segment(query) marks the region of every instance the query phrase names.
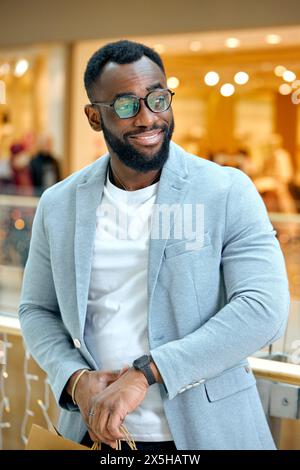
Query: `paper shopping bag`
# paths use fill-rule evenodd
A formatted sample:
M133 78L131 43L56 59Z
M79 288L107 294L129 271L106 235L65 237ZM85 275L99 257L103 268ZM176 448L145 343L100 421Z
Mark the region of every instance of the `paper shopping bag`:
M71 440L65 438L59 435L53 425L49 431L35 424L33 424L31 428L27 444L26 445L25 450L101 450L101 443L95 442L91 448L80 444ZM122 425L121 429L124 435L124 439L128 444L131 450L137 450L135 443L133 439L128 431L124 425ZM117 450L121 450L122 446L121 441L117 441Z
M25 448L27 450L92 450L85 446L63 437L59 435L54 428L54 426L52 430L47 430L35 424L33 424L31 428L27 444Z

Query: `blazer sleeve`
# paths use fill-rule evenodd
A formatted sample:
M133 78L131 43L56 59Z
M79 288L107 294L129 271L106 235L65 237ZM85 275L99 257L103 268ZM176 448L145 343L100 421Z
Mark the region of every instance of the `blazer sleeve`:
M151 354L161 374L170 399L174 397L184 388L190 384L198 383L214 377L231 368L266 345L272 343L284 333L289 312L289 291L284 259L274 230L269 220L265 206L252 181L242 172L235 170L233 180L228 193L221 264L227 296L227 304L198 329L185 337L168 343L151 350Z
M60 406L70 409L75 409L70 399L64 391L65 385L72 374L77 370L83 368L89 368L89 366L74 346L70 335L63 324L57 299L52 273L49 245L44 225L44 207L47 191L42 197L39 203L34 220L28 260L25 267L19 312L21 328L26 346L36 361L47 374L56 399Z

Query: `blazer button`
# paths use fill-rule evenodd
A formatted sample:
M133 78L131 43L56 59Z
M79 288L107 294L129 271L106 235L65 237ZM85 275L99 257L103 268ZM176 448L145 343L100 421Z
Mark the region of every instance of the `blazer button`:
M75 348L79 348L77 349L81 348L81 342L78 340L80 339L74 338L73 341Z

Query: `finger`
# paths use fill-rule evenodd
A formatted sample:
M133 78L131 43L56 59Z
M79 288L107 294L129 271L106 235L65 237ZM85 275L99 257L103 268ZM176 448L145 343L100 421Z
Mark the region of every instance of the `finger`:
M94 423L96 414L96 410L93 406L88 413L88 424L89 428L93 429L92 428L94 427Z
M109 445L114 448L116 448L116 443L115 439L111 436L107 429L107 424L109 416L109 411L107 410L102 410L98 416L98 422L94 431L98 437L100 441L104 442L105 444Z
M119 372L103 371L105 372L100 372L102 373L98 375L98 379L99 383L101 383L105 385L105 387L111 384L117 380L119 376Z
M97 437L93 432L93 431L88 428L88 432L92 441L95 442L106 443L104 444L108 445L113 448L116 449L116 441L102 440Z
M89 431L89 434L93 442L99 442L100 444L103 443L109 446L114 449L116 449L117 445L116 440L112 441L104 439L100 439L91 431Z
M107 427L107 429L110 435L113 438L117 440L119 439L123 439L124 437L123 433L120 431L120 427L123 423L124 419L117 413L111 413L108 418Z
M105 372L103 376L103 377L107 382L109 384L113 383L115 381L119 378L120 374L120 371L116 371L114 372Z
M127 365L123 367L119 372L118 378L120 377L129 370L130 366Z
M97 437L89 427L88 428L88 432L90 437L93 442L97 442L98 441Z

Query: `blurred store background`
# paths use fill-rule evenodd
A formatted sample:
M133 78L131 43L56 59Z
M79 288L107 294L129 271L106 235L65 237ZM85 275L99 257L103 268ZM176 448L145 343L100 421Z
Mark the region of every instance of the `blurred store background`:
M106 151L102 135L93 133L86 120L83 108L87 101L83 84L83 72L90 55L105 43L125 37L142 42L154 48L161 54L166 66L169 87L176 92L173 103L175 118L174 140L190 152L224 165L237 167L251 177L264 200L275 228L286 259L292 295L291 313L287 333L269 352L284 361L300 364L300 65L300 4L298 0L208 1L187 0L183 2L153 0L148 6L136 1L72 1L0 0L0 335L8 364L0 366L0 449L19 449L25 444L32 421L46 426L50 419L55 422L57 410L44 375L24 350L20 336L17 315L22 275L28 252L32 221L39 197L47 187L95 160ZM266 411L270 417L279 447L283 449L300 449L300 394L297 385L286 386L280 400L289 402L270 414L272 397L267 400ZM298 399L286 398L292 392Z

